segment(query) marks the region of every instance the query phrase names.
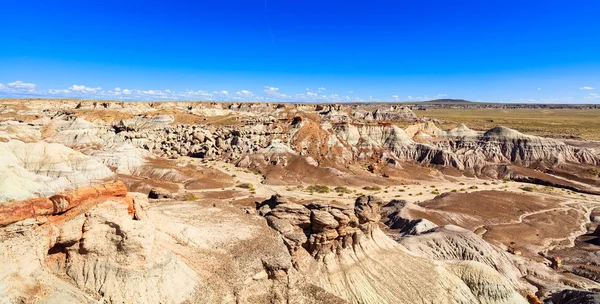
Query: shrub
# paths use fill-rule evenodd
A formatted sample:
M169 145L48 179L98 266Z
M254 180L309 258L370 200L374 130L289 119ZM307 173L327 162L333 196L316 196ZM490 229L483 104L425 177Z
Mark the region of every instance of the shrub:
M335 187L333 190L338 193L342 194L347 193L351 193L353 192L346 187L342 186L337 186L339 187Z
M324 193L328 193L332 191L331 190L328 186L322 185L312 185L306 188L306 190L310 192Z
M477 189L478 189L478 187L474 185L468 188L474 190Z
M380 191L381 189L381 187L377 186L367 186L363 187L363 190L372 191Z
M188 193L184 195L183 198L184 201L194 201L199 199L199 197L192 193Z
M520 187L520 189L527 192L531 192L535 191L535 187L527 186L522 186L524 187Z
M255 189L253 185L254 184L248 183L244 183L237 185L238 188L249 189L247 190L255 191Z

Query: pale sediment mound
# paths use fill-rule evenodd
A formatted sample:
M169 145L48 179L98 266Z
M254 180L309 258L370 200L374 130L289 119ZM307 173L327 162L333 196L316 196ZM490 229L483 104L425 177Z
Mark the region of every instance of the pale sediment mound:
M0 142L6 142L14 139L19 140L25 142L33 142L37 141L41 139L41 132L39 127L29 125L24 123L13 121L6 121L0 123Z
M435 260L441 260L450 261L455 260L474 261L482 263L487 265L499 272L510 281L512 286L518 290L531 292L536 290L522 279L524 275L513 264L513 259L504 251L491 245L479 236L470 231L457 226L449 225L431 229L422 233L401 238L399 243L408 249L412 252L419 253Z
M98 125L81 118L77 118L73 120L55 120L48 126L53 129L55 133L52 137L52 142L59 143L71 147L76 147L90 145L100 145L104 144L104 138L110 135L109 132L109 128Z
M483 137L500 137L510 139L515 139L527 137L527 136L513 129L501 126L497 126L487 131L483 134Z
M12 140L6 143L0 143L0 169L3 173L0 177L0 201L27 199L36 196L46 196L63 191L87 186L112 179L115 175L107 167L85 155L59 144L48 143L44 142L26 143L20 141Z
M362 196L357 199L354 206L340 206L328 204L311 204L306 206L290 203L276 196L258 205L258 211L265 216L270 226L280 232L290 252L294 269L303 274L314 284L352 303L405 303L424 302L447 303L480 303L524 303L525 301L497 271L482 263L441 263L412 255L403 247L384 235L378 226L381 201L373 197Z
M449 137L463 137L476 136L480 133L469 128L464 124L461 123L455 128L449 131L447 131L445 135Z
M437 127L433 122L428 121L428 122L423 123L419 123L409 126L408 127L404 129L410 138L414 138L419 132L421 132L428 135L433 137L442 136L446 133L445 132Z

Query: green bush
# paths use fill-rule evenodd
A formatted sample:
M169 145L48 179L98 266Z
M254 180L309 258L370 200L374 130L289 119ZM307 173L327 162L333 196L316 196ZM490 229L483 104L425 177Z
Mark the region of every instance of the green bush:
M306 190L310 192L324 193L328 193L332 191L331 190L328 186L322 185L312 185L306 188Z
M335 187L333 190L338 193L342 194L347 193L351 193L353 192L346 187L342 186L337 186L339 187Z
M184 201L194 201L199 199L199 197L194 194L190 193L188 193L184 195L183 198Z
M380 191L381 189L381 187L377 186L367 186L363 187L363 190L372 191Z
M239 188L247 189L253 191L255 190L255 189L253 185L254 184L248 183L243 183L236 186Z
M520 187L520 189L527 192L531 192L535 191L536 188L531 186L522 186L524 187Z

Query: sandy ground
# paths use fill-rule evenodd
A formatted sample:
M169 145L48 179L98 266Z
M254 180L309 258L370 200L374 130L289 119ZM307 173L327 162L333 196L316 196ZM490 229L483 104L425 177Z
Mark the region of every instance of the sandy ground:
M352 204L357 196L364 194L376 195L386 201L397 199L405 200L411 203L411 213L416 216L428 218L440 225L455 224L471 229L489 241L501 247L515 246L531 257L539 256L537 252L573 246L576 238L587 232L586 226L590 221L590 214L593 209L600 207L600 196L582 194L558 188L546 187L510 181L495 181L464 177L452 177L452 182L447 180L433 181L416 181L398 180L398 186L381 186L380 190L366 190L360 187L347 187L349 193L338 194L330 185L331 192L327 193L310 192L305 189L311 185L286 186L262 185L263 177L257 174L224 162L203 162L193 159L186 159L185 162L218 170L233 177L234 185L230 187L193 190L183 190L200 199L217 199L250 207L274 194L279 194L300 203L319 201L347 204ZM429 202L444 193L467 193L477 203L457 202L451 206L435 207ZM503 200L502 195L506 192L506 198L516 196L518 201L512 201L519 206L504 206L497 204L486 204L486 199L480 195L490 192ZM239 188L240 184L252 184L253 189ZM521 206L518 197L523 197ZM534 200L538 202L533 207Z

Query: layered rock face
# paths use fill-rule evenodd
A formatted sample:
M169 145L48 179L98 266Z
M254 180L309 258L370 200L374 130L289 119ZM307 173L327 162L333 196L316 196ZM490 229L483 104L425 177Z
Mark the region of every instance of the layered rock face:
M224 160L237 163L247 156L274 154L270 147L275 143L285 148L274 152L284 155L292 151L316 164L336 164L340 167L353 162L369 161L394 163L407 161L455 168L472 174L499 177L498 165L515 164L528 167L542 161L550 166L570 163L598 165L600 160L597 154L585 148L574 147L557 140L525 135L507 128L497 127L483 133L472 130L462 124L449 131L440 130L432 121L423 121L408 108L396 106L358 107L339 105L314 105L292 106L269 104L247 104L151 103L65 103L62 108L83 109L108 109L125 118L105 121L94 120L86 115L86 120L64 110L54 110L54 120L40 124L48 124L45 134L54 142L78 149L123 174L130 174L144 164L144 159L150 156L139 150L144 149L159 157L175 158L189 156L213 160ZM27 130L31 135L23 136L23 141L38 137L40 130ZM392 125L398 121L415 123L404 129ZM12 124L6 126L6 130L27 127ZM219 123L203 122L210 118ZM140 114L151 110L153 114ZM187 124L185 119L193 119Z
M295 270L305 275L318 286L352 303L403 303L420 302L451 303L521 303L526 302L497 271L482 263L472 262L459 262L437 263L411 254L403 247L384 235L378 226L382 201L370 196L363 196L358 198L352 207L315 203L304 206L287 202L280 197L276 196L258 205L258 212L264 216L271 227L280 232L292 257L292 264Z
M282 154L292 151L299 155L312 158L318 163L325 162L344 163L358 161L374 160L386 162L415 161L419 163L452 167L471 173L498 177L497 164L513 164L528 166L543 161L551 165L557 165L566 162L599 165L600 158L590 150L571 146L557 140L525 135L513 130L501 127L494 128L483 134L473 131L462 125L450 131L442 131L430 122L409 127L405 130L391 125L379 125L357 124L345 122L330 124L319 124L305 118L256 125L244 130L234 127L171 126L157 129L141 131L126 131L121 135L131 139L133 143L161 155L169 157L190 156L211 159L225 159L231 161L238 161L246 155L261 154L267 153L272 142L277 141L288 148L280 149Z

